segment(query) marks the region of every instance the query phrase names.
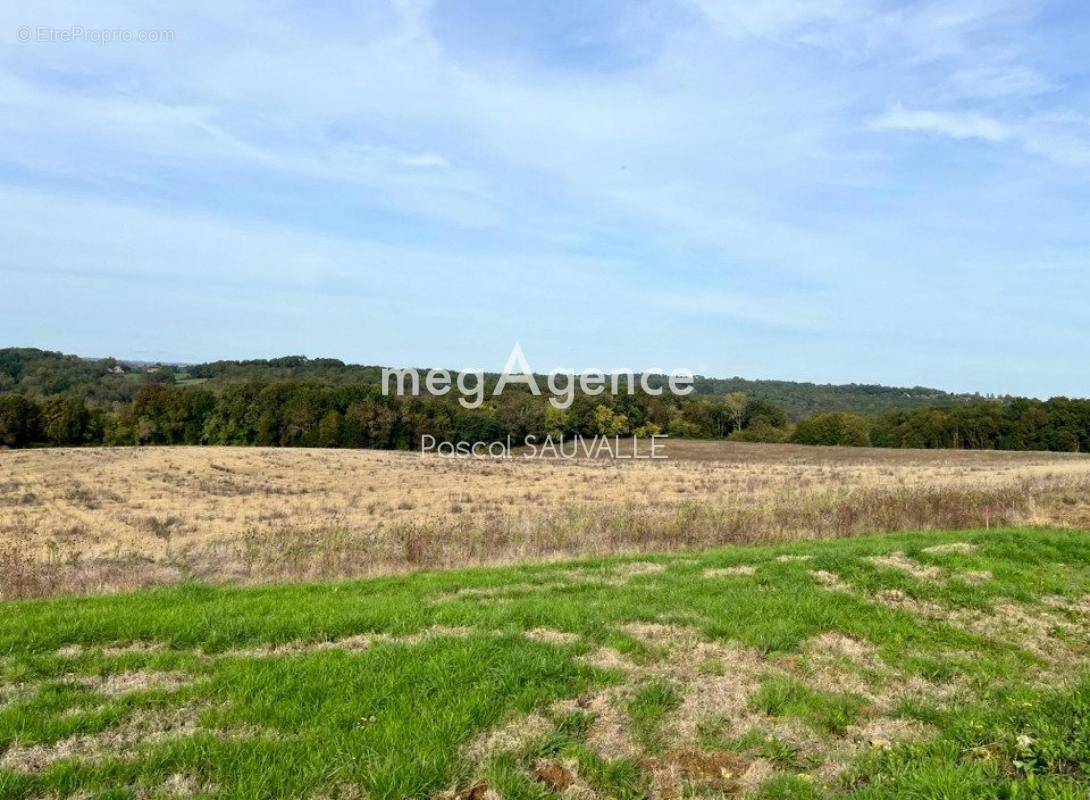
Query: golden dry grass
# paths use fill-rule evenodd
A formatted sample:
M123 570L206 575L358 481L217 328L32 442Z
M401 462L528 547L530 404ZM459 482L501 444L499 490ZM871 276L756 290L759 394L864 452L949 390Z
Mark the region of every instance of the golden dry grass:
M195 578L217 581L256 582L379 574L418 568L493 563L900 530L968 528L1028 523L1090 527L1090 457L1052 454L851 449L679 441L667 443L666 461L456 460L380 451L240 448L57 449L0 453L0 598L106 592Z

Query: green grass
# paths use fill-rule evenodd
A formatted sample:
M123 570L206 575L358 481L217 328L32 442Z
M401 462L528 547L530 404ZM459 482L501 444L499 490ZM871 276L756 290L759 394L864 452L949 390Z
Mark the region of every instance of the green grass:
M1036 530L901 535L643 558L666 568L625 578L622 560L439 573L345 583L241 589L189 585L117 597L0 603L0 798L168 796L180 786L196 796L425 798L483 782L506 798L553 798L563 793L534 774L542 760L568 765L580 784L601 797L644 798L656 784L656 767L683 751L731 752L747 762L767 761L774 774L754 791L761 797L954 798L1086 797L1090 782L1090 648L1085 608L1046 606L1045 598L1065 598L1075 604L1090 594L1090 540L1084 534ZM695 681L732 681L731 662L705 654L691 663L668 642L644 641L632 626L665 622L695 630L703 640L755 653L765 671L742 707L709 708L694 740L679 740L679 707ZM855 678L893 691L910 678L934 690L880 708L858 693L822 686L807 647L812 638L831 631L869 648L882 666L842 665ZM989 616L1008 603L1051 620L1051 628L1006 636L976 634L946 618L927 618L875 601L889 589L958 614ZM641 755L604 752L594 742L595 713L580 698L611 697ZM533 714L546 719L548 730L478 759L468 747L485 733ZM873 745L851 737L879 717L928 727L926 737ZM895 552L944 571L941 582L925 581L876 565L867 557ZM106 691L125 675L183 674L181 685ZM632 666L628 673L588 658L604 647ZM824 763L850 744L852 756L838 776L822 770ZM704 569L755 565L755 574L704 578ZM851 591L829 591L810 573L833 572ZM923 552L928 546L970 541L969 554ZM956 577L971 570L993 575L979 586ZM372 646L352 649L339 640L374 635ZM527 637L534 628L565 633L567 637ZM768 728L738 730L747 714ZM34 752L49 754L42 767L27 766ZM808 555L809 561L779 561L780 554ZM56 758L58 742L67 744L73 757ZM943 702L943 688L959 691L956 702ZM709 794L696 782L684 794ZM122 649L135 641L154 647Z
M819 730L828 733L843 734L849 725L857 721L860 712L867 704L862 698L848 694L836 694L812 690L797 679L787 677L775 677L766 681L754 699L753 706L770 716L786 716L800 718Z
M628 710L634 737L648 752L656 754L662 751L665 745L660 727L666 715L681 705L681 697L676 686L661 680L656 680L639 687L628 705Z

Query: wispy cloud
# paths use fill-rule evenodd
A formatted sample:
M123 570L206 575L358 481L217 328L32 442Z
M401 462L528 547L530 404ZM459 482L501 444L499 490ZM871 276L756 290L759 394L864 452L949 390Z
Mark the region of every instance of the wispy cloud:
M908 110L896 105L871 123L871 129L878 131L898 130L936 134L956 139L979 139L991 142L1001 142L1011 137L1011 131L1000 122L982 115L970 112L946 112L923 110Z
M1006 123L972 112L950 112L906 109L896 106L871 122L871 129L877 131L908 131L963 140L980 140L991 144L1011 143L1027 153L1038 156L1063 166L1079 169L1090 167L1090 116L1072 115L1037 115Z
M956 388L1043 391L1009 366L1012 355L1042 346L1047 313L1089 280L1084 270L1090 130L1083 115L1090 86L1077 70L1088 11L1032 0L688 1L489 5L473 0L374 2L322 13L296 6L198 0L178 12L123 0L80 6L48 2L0 10L0 26L39 25L174 30L174 43L157 45L0 43L0 196L7 297L0 338L25 340L26 330L100 354L132 338L120 308L170 308L170 314L141 312L141 348L217 357L239 329L252 332L239 351L300 350L407 363L453 364L481 348L504 355L516 338L559 363L693 359L707 372L944 384ZM981 318L967 309L981 280L1018 299L1026 332L999 350L976 336ZM962 387L957 363L923 356L921 326L968 343L965 358L994 365L994 385ZM1047 251L1062 273L1063 297L1019 277ZM1040 385L1071 391L1063 370L1040 363ZM597 311L561 321L550 310L565 302ZM68 322L89 300L101 313L85 328ZM875 356L876 330L892 332Z

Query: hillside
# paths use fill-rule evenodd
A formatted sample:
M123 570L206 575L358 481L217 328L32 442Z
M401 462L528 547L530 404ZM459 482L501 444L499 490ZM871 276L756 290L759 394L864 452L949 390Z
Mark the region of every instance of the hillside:
M1090 718L1086 599L1090 586L1090 546L1082 533L1035 530L919 534L514 568L437 573L351 583L235 590L195 585L108 598L19 603L0 623L0 797L431 798L435 800L730 797L880 800L899 798L1072 798L1086 796Z
M291 380L305 380L332 386L379 383L382 366L347 364L337 359L292 356L270 359L163 365L109 358L93 359L32 348L0 348L0 392L19 393L35 398L59 394L82 397L91 405L105 407L111 403L130 401L139 387L151 383L203 384L211 388L246 381L271 382ZM771 380L751 380L739 377L713 378L698 376L695 382L695 395L718 396L740 391L752 399L770 402L782 408L790 420L799 421L820 412L851 411L868 416L983 400L978 394L953 394L927 387L891 387L857 384L837 385Z
M736 377L722 379L699 377L695 383L697 395L719 396L734 392L743 392L749 397L772 403L784 409L790 420L798 421L820 413L836 411L850 411L868 416L940 406L979 402L987 398L979 394L955 394L928 387L893 387L863 384L844 384L840 385L772 380L754 380Z

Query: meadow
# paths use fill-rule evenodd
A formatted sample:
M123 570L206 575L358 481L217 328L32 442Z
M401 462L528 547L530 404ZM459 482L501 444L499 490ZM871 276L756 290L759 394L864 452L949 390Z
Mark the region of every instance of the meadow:
M904 534L527 566L419 573L358 581L267 587L215 587L192 584L109 597L6 602L0 620L0 798L441 798L445 800L731 797L780 798L1083 798L1090 783L1090 539L1071 530L1009 529Z
M1090 529L1090 458L1083 455L978 451L930 451L815 447L670 440L665 461L557 460L455 460L384 451L229 447L61 448L0 452L0 599L70 594L101 594L196 580L217 584L252 584L386 575L416 570L553 561L562 559L902 531L945 530L1028 524Z

